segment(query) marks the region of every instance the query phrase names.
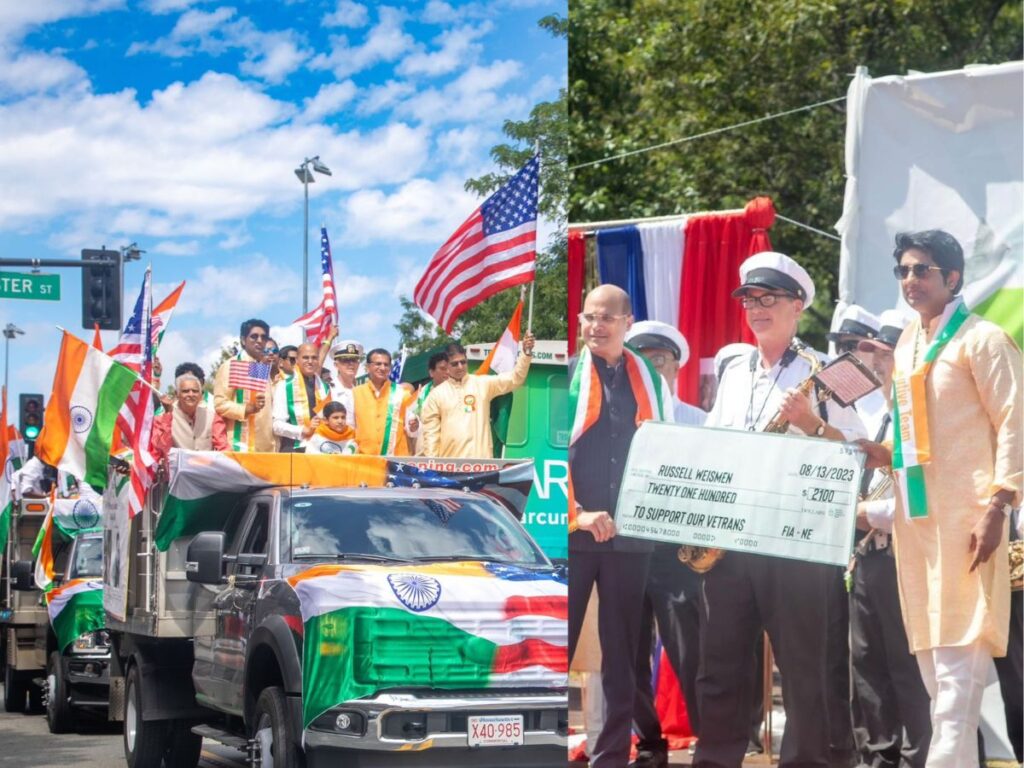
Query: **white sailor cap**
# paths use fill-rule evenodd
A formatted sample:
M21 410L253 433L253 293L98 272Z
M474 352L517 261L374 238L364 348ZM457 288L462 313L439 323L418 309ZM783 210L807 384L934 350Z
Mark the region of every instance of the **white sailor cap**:
M881 324L879 318L858 305L852 304L844 309L838 318L839 322L837 327L827 335L828 340L834 342L840 341L842 337L855 336L867 339L875 338L878 334Z
M778 252L765 251L751 256L742 263L739 269L741 285L731 293L734 298L743 295L750 288L781 290L803 300L804 306L809 306L813 302L815 291L813 282L806 270L790 257Z
M625 336L625 341L637 350L650 349L667 349L673 352L679 360L681 366L686 364L689 357L689 348L685 338L676 328L664 322L652 320L635 322Z
M874 339L869 341L862 341L857 347L863 351L871 351L875 348L887 348L891 349L895 347L903 330L909 322L907 318L901 311L894 309L883 311L879 317L880 328Z
M356 341L350 339L340 341L335 344L332 350L332 357L335 359L361 359L363 356L363 345Z

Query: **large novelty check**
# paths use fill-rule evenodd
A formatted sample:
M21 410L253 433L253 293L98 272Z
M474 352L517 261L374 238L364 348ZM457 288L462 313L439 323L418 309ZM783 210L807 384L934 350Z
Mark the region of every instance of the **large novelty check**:
M633 438L617 505L616 520L619 534L656 541L705 546L845 566L853 546L856 506L864 454L852 444L805 437L644 422Z

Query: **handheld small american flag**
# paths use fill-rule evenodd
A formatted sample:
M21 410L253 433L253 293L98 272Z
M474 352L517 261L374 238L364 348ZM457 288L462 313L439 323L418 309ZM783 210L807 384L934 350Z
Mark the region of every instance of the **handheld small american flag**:
M415 304L433 317L449 334L460 314L501 290L532 281L535 273L537 217L540 157L536 154L528 163L476 210L435 254L414 291Z
M400 383L406 355L406 351L404 347L393 362L389 375L389 380L396 385Z
M305 315L293 321L293 325L300 325L305 330L308 342L319 346L327 336L332 326L337 326L338 320L336 298L333 274L333 265L328 236L325 228L321 228L321 250L322 284L323 295L321 303Z
M229 388L248 390L259 392L265 391L268 387L271 368L271 364L248 361L232 360L229 364L229 375L228 384Z

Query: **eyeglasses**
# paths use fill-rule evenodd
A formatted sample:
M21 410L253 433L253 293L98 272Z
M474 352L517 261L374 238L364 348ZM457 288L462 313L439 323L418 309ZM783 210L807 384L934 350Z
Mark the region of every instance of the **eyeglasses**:
M939 271L945 274L947 270L937 266L920 263L910 265L900 265L894 266L893 271L894 276L899 280L906 280L912 271L915 278L922 279L926 277L930 271Z
M268 355L274 354L278 354L279 350L278 348L274 347L269 347L264 349L264 353Z
M660 367L671 361L675 361L676 358L673 355L661 353L663 354L654 354L647 357L648 361L655 367Z
M610 315L612 314L580 313L578 317L581 323L592 325L608 325L616 320L625 318L629 316L628 314Z
M448 367L461 367L466 366L469 362L465 359L460 360L452 360L448 361Z
M297 362L297 356L293 356L289 355L286 359L288 362L293 363L293 364Z
M835 344L837 352L841 354L849 352L857 351L860 340L858 339L840 341Z
M787 294L767 293L757 297L746 295L742 296L740 300L742 307L747 310L751 309L758 305L765 308L769 308L775 305L779 299L792 299L793 297Z
M250 334L246 337L250 340L257 341L266 341L269 337L265 334Z
M384 360L379 360L377 361L372 361L367 364L368 366L379 367L390 367L391 364L390 361Z

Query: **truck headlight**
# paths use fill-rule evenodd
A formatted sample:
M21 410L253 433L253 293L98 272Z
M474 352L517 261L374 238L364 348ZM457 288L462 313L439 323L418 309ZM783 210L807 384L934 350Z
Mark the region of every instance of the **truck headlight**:
M88 654L104 652L109 650L110 644L109 634L106 629L84 633L77 637L72 645L71 652L75 654Z

